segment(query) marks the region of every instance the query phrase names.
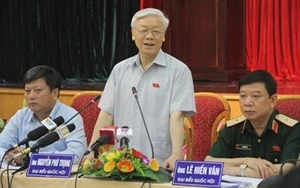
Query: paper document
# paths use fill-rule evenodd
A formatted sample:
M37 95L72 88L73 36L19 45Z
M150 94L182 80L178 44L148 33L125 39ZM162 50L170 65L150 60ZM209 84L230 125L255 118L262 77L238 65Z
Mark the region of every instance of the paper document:
M221 188L253 188L257 186L252 185L249 183L242 183L244 182L237 183L233 183L221 182Z
M1 166L2 169L7 169L7 167L11 170L16 170L20 168L22 166L17 166L9 165L8 167L6 162L3 162Z
M248 184L256 186L264 179L255 178L245 177L233 176L225 175L223 176L222 177L222 182L233 183L242 183L246 185Z

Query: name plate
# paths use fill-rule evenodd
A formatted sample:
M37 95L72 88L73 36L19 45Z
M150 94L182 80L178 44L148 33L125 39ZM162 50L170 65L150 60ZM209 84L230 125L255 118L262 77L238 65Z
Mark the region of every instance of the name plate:
M66 178L70 177L71 170L72 170L74 156L70 154L50 154L36 153L32 153L28 169L26 175L30 177L47 177L52 178L50 177L57 178Z
M193 186L210 187L221 187L221 182L223 171L223 165L225 165L221 162L215 162L193 161L177 161L175 166L172 185L177 185Z

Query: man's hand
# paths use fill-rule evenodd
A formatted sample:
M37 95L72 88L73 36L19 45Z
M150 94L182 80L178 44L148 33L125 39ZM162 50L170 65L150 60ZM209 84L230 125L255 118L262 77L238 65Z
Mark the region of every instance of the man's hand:
M4 161L8 163L11 159L13 159L14 156L24 150L23 148L18 147L13 150L7 153L4 158ZM22 160L26 157L24 156L22 156L18 158L11 162L10 164L15 166L18 165L23 164L24 162L24 160Z
M255 171L260 173L260 177L262 178L266 178L270 176L271 174L275 173L277 173L277 169L274 164L264 159L251 158L247 158L246 161L245 160L247 166ZM273 170L273 173L272 172Z
M81 164L79 165L82 165L86 159L87 160L92 161L94 158L94 151L91 151L89 154L85 155L83 159Z
M172 154L169 158L164 161L163 168L165 169L174 171L174 167L175 167L176 160L183 160L183 155L181 154Z

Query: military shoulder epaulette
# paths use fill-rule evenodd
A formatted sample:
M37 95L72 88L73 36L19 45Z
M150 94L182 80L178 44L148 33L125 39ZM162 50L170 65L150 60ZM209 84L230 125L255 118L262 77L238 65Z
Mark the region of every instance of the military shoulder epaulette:
M229 127L236 125L246 120L246 117L242 115L243 116L240 116L236 118L229 120L226 122L226 126Z
M277 114L275 117L275 119L279 121L285 125L290 126L288 127L293 127L295 124L299 122L300 121L298 121L287 116L282 114Z

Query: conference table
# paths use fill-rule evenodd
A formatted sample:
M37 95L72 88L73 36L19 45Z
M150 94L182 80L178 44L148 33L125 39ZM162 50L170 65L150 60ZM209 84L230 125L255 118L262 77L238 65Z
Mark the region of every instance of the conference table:
M75 188L75 176L68 178L55 178L33 177L26 177L26 173L19 173L14 175L12 183L12 188ZM82 177L77 179L77 188L141 188L143 183L142 181L118 181L105 178L94 178ZM178 188L183 188L186 186L173 186L172 183L161 183L151 182L151 188L171 188L169 187ZM4 188L8 188L7 180L7 176L5 172L2 179L4 184ZM150 188L149 183L145 183L144 188Z
M33 177L27 177L25 172L21 172L23 173L18 173L14 175L11 188L75 188L75 176L71 176L70 178L55 178ZM96 178L82 177L77 179L77 188L142 188L143 181L118 181L105 178ZM144 188L187 188L192 186L184 186L172 185L172 183L160 183L152 182L150 187L149 183L145 183L143 187ZM4 186L3 188L7 188L9 187L7 183L7 176L4 172L2 179ZM251 186L251 188L255 188L257 186Z

